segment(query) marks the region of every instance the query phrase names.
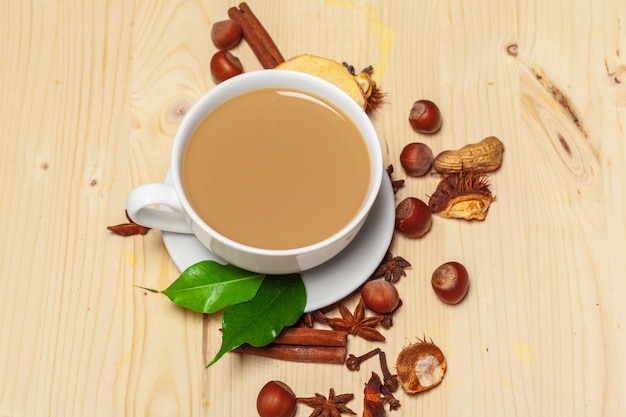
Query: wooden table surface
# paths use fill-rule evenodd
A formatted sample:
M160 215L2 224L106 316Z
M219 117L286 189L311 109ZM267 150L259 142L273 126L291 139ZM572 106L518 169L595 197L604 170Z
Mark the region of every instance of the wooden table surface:
M623 1L374 1L249 1L286 57L306 52L354 64L358 68L372 64L387 101L372 117L382 144L386 164L394 164L397 178L405 178L397 159L404 144L416 141L428 143L436 154L496 134L507 147L502 168L490 177L496 199L484 223L435 218L431 232L419 241L396 236L391 249L414 264L397 285L404 301L383 344L350 338L349 352L359 354L379 345L393 362L402 347L426 335L445 352L449 367L442 385L415 397L398 392L402 407L388 415L460 416L618 416L626 410L626 216L623 211L626 200L626 8ZM125 198L130 189L142 183L161 180L166 172L173 135L186 111L213 85L208 65L215 50L209 37L212 23L226 18L231 1L32 1L7 0L0 3L0 353L0 416L254 416L257 391L271 378L287 382L299 396L352 392L356 398L347 405L361 415L364 383L379 363L368 360L359 372L349 372L344 366L294 363L229 354L208 370L204 366L220 347L220 314L207 317L178 308L162 295L145 293L139 286L163 289L179 275L157 231L128 239L111 234L105 227L124 221ZM455 307L440 303L429 288L432 269L451 259L463 262L472 274L468 298ZM411 104L421 97L438 102L445 118L442 130L432 137L411 131L407 118ZM439 178L409 178L396 197L429 198ZM248 71L261 68L246 43L233 50ZM308 416L312 410L301 404L296 416Z

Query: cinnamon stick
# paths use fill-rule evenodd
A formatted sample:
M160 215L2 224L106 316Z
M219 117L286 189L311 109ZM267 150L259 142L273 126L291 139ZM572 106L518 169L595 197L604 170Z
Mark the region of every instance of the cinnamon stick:
M273 68L285 61L273 40L269 34L251 10L247 3L243 2L238 7L232 7L227 11L230 18L240 23L243 29L243 36L260 62L263 67L267 69Z
M261 23L251 10L247 3L243 2L238 6L243 13L246 18L256 30L261 40L264 41L264 45L269 53L273 58L276 62L276 66L277 65L285 61L278 48L269 34Z
M256 347L245 344L233 350L234 352L259 356L288 361L316 363L344 364L347 353L347 332L343 331L317 329L302 327L286 327L274 341L266 346Z
M271 343L262 347L256 347L246 344L240 346L233 350L233 352L258 356L287 361L311 363L344 364L347 352L347 346L307 346L285 345Z
M289 345L312 346L335 347L343 347L347 346L347 332L343 331L318 329L302 327L285 327L278 337L272 342L275 344Z

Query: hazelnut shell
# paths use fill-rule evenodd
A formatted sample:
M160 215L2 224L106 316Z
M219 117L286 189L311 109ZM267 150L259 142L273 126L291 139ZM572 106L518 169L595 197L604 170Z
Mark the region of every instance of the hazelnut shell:
M404 347L398 356L396 362L396 369L398 378L405 392L413 394L430 389L438 385L442 381L447 367L444 355L440 348L431 342L419 341ZM419 373L424 376L421 382Z

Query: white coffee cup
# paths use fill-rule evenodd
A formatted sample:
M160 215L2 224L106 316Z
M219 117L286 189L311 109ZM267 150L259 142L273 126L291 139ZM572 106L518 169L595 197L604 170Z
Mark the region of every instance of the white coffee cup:
M164 231L193 234L211 251L226 261L243 269L268 274L280 274L297 273L319 266L339 253L352 241L363 225L378 194L384 173L381 148L377 134L369 118L361 107L346 93L334 85L317 77L300 72L274 69L245 73L232 78L214 87L191 108L180 125L173 142L170 169L173 184L151 183L139 186L130 192L127 199L128 215L139 224ZM235 241L217 232L203 221L193 209L184 191L182 176L183 155L188 141L198 123L218 105L243 93L264 88L282 88L299 90L319 97L333 104L343 111L357 127L364 139L369 153L371 176L366 196L358 212L347 225L333 235L317 243L295 249L277 250L252 247Z

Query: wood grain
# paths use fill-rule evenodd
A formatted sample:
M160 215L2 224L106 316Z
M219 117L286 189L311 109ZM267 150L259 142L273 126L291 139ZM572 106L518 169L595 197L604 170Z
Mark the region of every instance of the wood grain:
M349 62L358 68L373 64L375 78L387 94L385 104L372 117L383 147L386 164L394 164L397 178L404 177L397 158L406 142L427 142L436 154L495 134L506 146L503 167L490 177L496 198L484 223L472 223L436 218L430 234L418 241L395 238L391 249L414 265L397 285L405 301L382 347L392 363L402 346L426 335L442 347L450 365L442 386L413 398L398 392L403 415L616 416L626 408L625 300L626 198L626 51L626 11L621 1L430 1L335 0L300 2L248 2L273 37L285 57L307 52ZM167 169L172 138L185 113L212 84L208 65L215 50L210 41L211 23L225 19L233 1L134 1L82 2L0 2L0 232L0 416L162 416L255 415L254 400L259 389L270 379L284 380L302 397L334 390L356 393L350 407L361 413L362 386L378 364L370 360L356 373L339 366L290 363L229 354L208 370L203 367L219 348L220 316L205 317L173 306L166 298L137 287L164 289L178 274L157 231L128 239L108 233L106 226L122 222L127 191L142 183L162 180ZM428 284L432 270L447 260L461 260L472 274L469 296L458 306L441 305ZM420 97L437 101L445 115L442 131L426 138L411 131L406 118L412 103ZM409 178L396 197L428 198L439 178ZM246 44L234 49L248 71L261 68ZM375 345L351 338L348 351L360 355ZM301 405L296 416L307 416L311 411Z

